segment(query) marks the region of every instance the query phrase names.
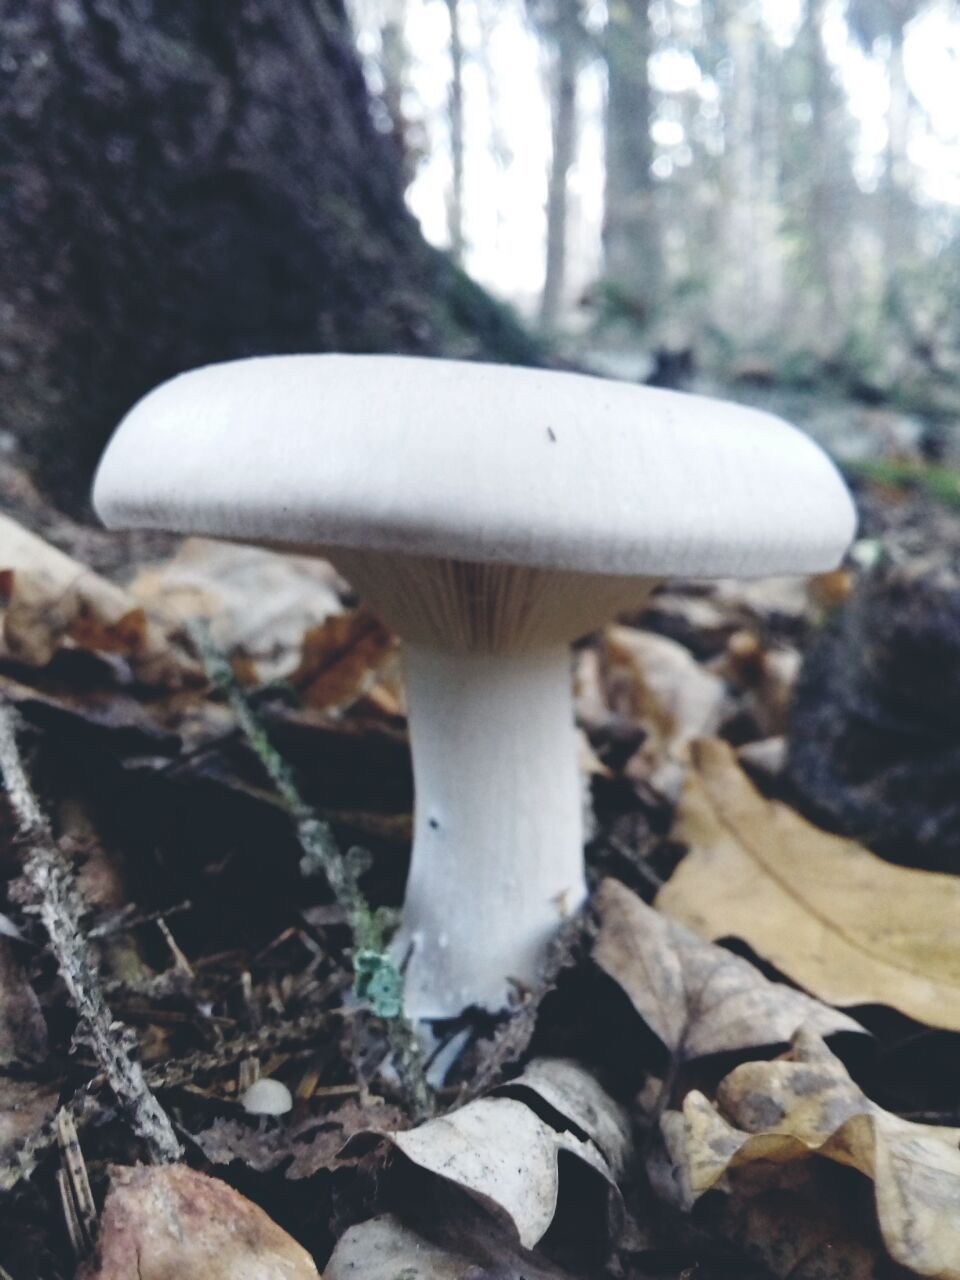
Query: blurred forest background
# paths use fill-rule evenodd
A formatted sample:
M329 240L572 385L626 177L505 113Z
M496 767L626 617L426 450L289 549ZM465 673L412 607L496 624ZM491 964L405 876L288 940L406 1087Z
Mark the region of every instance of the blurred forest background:
M960 404L960 6L950 0L354 0L59 0L46 4L0 0L0 429L54 492L76 507L106 436L130 403L163 378L199 363L275 350L382 350L573 365L608 374L754 399L804 422L842 458L956 461Z
M927 416L930 441L960 412L960 8L950 0L414 0L353 0L354 19L382 124L405 142L409 200L425 227L481 281L513 302L571 355L623 376L683 381L698 371L732 383L818 389L822 427L850 451L866 447L825 419L824 391Z

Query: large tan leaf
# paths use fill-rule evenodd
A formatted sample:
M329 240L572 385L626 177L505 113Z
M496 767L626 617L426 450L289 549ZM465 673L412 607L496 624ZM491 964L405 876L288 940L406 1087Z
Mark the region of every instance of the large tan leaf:
M841 1006L882 1002L932 1026L960 1031L960 877L899 867L880 859L855 842L820 831L782 803L764 800L741 771L729 746L709 739L694 746L693 767L683 794L673 835L691 849L657 899L657 907L709 938L737 936L800 985L827 1002Z
M716 1053L788 1042L802 1024L811 1025L826 1036L841 1031L861 1032L862 1028L850 1018L785 985L771 982L754 966L721 947L705 942L683 926L654 910L619 882L610 878L602 883L593 901L601 924L593 949L593 960L623 989L642 1018L675 1056L686 1061Z
M806 1029L798 1034L790 1053L777 1060L746 1063L734 1069L719 1085L715 1104L696 1090L686 1096L682 1113L668 1111L661 1123L666 1146L672 1158L681 1201L688 1207L707 1191L724 1187L729 1173L757 1164L761 1176L756 1190L762 1190L764 1168L805 1160L813 1153L857 1170L873 1181L877 1218L886 1248L894 1260L919 1275L960 1280L960 1130L915 1124L888 1113L869 1100L849 1077L844 1067L815 1034Z

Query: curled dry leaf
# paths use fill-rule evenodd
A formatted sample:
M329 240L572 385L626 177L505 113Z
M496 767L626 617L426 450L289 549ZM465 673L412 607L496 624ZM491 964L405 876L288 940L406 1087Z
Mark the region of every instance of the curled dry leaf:
M253 664L252 678L263 680L286 677L298 663L303 635L341 611L337 574L327 562L311 557L284 554L200 538L187 538L170 561L144 568L129 587L136 600L179 625L202 617L209 621L216 643L226 651L244 654Z
M602 1087L594 1076L575 1061L567 1059L539 1058L531 1061L521 1074L496 1090L493 1094L531 1092L566 1119L569 1124L592 1141L603 1156L614 1174L619 1174L626 1165L631 1141L631 1128L628 1114Z
M862 1028L850 1018L785 985L770 981L747 961L703 939L647 905L618 881L607 879L599 887L593 903L600 922L592 958L627 994L639 1014L675 1057L686 1061L717 1053L788 1042L800 1026L806 1023L825 1036L843 1031L862 1032Z
M716 731L728 699L723 680L703 668L683 645L665 637L623 626L611 626L605 631L605 672L607 693L614 711L643 725L649 735L634 766L660 790L669 795L677 794L686 768L691 740Z
M666 1146L673 1159L680 1202L687 1208L708 1190L726 1187L728 1175L747 1166L777 1166L807 1159L812 1153L857 1170L873 1181L877 1219L884 1242L893 1260L917 1274L948 1280L960 1279L960 1130L911 1123L881 1109L864 1095L816 1033L806 1028L799 1032L789 1053L776 1061L750 1062L737 1067L720 1083L715 1104L695 1090L685 1097L682 1113L669 1112L661 1119Z
M324 1271L325 1280L413 1280L476 1280L478 1269L474 1261L462 1254L451 1252L427 1241L392 1215L384 1215L351 1227L340 1240Z
M323 709L343 707L357 698L368 689L375 679L377 671L396 648L395 638L374 613L364 607L348 613L331 617L308 632L303 639L300 663L289 679L300 690L305 701L314 708Z
M691 849L657 899L657 907L709 938L737 936L793 980L825 1001L842 1006L883 1003L932 1026L960 1031L960 878L906 868L883 861L855 842L819 830L784 804L764 799L749 782L726 743L710 740L695 744L694 763L681 800L674 835Z
M84 1280L232 1280L318 1280L318 1272L309 1254L258 1207L226 1184L179 1165L148 1168L114 1168L102 1218L97 1261L83 1273Z
M556 1212L560 1181L559 1153L570 1153L614 1187L614 1173L594 1143L568 1130L555 1128L539 1118L526 1104L509 1097L486 1097L413 1129L388 1135L393 1145L414 1164L464 1190L502 1223L510 1227L523 1247L532 1248L548 1230ZM573 1094L568 1080L564 1093L568 1100Z
M429 1241L392 1215L383 1215L350 1228L340 1240L324 1271L325 1280L566 1280L566 1276L542 1260L535 1260L507 1242L488 1235L479 1241L475 1234L448 1231L446 1235L457 1236L452 1242L441 1244Z
M162 631L149 621L138 599L5 516L0 515L0 606L2 610L2 646L9 656L29 666L44 667L64 643L100 652L123 655L147 683L179 684L190 665L184 656L175 654Z

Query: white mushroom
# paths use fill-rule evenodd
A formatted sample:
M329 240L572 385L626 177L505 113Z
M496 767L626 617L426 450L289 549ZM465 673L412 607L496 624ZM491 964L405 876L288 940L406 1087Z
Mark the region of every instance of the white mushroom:
M243 1093L240 1100L244 1110L249 1114L260 1116L278 1116L286 1114L292 1109L293 1101L289 1088L279 1080L262 1076L252 1083Z
M411 1017L450 1017L472 1004L498 1010L510 999L511 981L534 982L556 926L585 898L581 815L568 648L569 642L636 604L665 576L752 576L823 571L836 565L855 532L852 502L832 463L808 437L776 418L735 404L566 373L399 357L320 355L260 358L203 368L163 384L131 411L107 450L96 481L94 503L106 524L198 533L327 555L405 641L416 794L415 835L398 954L409 954L405 1001Z

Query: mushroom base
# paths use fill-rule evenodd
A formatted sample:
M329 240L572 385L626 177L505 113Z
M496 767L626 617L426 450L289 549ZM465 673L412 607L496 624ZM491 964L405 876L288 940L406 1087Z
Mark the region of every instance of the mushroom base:
M405 1009L410 1018L453 1017L472 1005L495 1011L508 1005L516 984L533 985L540 975L547 945L561 923L584 901L583 833L577 739L574 723L569 649L564 645L518 654L457 653L414 645L405 648L415 786L414 843L402 926L394 947L399 960L406 961Z

